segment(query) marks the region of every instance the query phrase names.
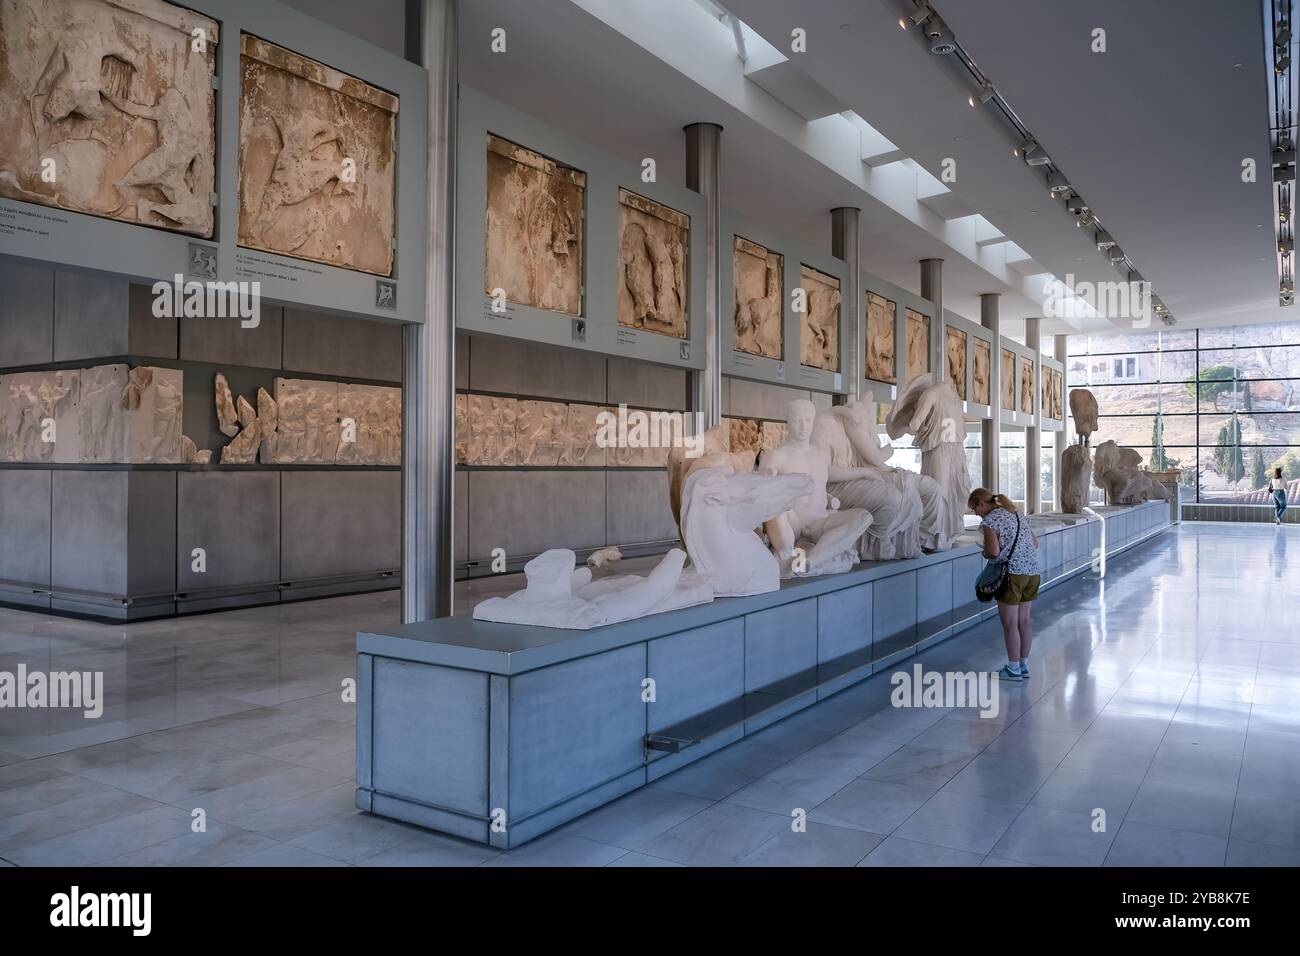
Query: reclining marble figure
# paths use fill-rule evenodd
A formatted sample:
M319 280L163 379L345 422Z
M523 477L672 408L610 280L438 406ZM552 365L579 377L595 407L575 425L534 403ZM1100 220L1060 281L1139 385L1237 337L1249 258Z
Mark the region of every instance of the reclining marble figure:
M694 471L706 468L722 467L734 473L750 473L754 471L756 452L752 451L731 452L727 450L730 431L729 425L725 422L704 432L696 455L692 456L686 445L675 445L670 449L667 466L669 477L669 503L674 519L681 529L682 494L686 480Z
M920 557L923 549L937 550L944 500L939 485L932 478L886 465L893 447L881 444L876 424L876 406L873 398L851 398L848 403L817 414L811 443L830 453L829 492L848 506L867 510L874 520L859 544L859 553L864 560L884 560Z
M812 492L814 479L804 474L762 475L725 465L692 470L686 479L682 493L681 527L685 544L694 568L710 582L716 597L750 595L779 590L782 567L755 531L762 523L786 512L796 500Z
M1167 490L1146 471L1141 468L1143 460L1141 454L1133 449L1118 446L1113 440L1107 440L1096 447L1093 477L1095 484L1104 491L1108 505L1134 504L1150 500L1170 500Z
M787 407L788 439L784 445L763 452L759 464L760 473L766 475L810 475L813 483L811 491L795 500L791 509L767 521L765 526L772 548L781 564L783 577L845 572L858 561L857 542L872 523L872 515L860 508L839 509L839 501L828 495L827 488L831 459L826 451L810 443L817 410L811 401L801 399L790 402ZM795 554L796 547L806 553L801 562Z
M568 629L587 629L713 601L713 589L697 572L683 569L687 554L679 549L670 550L648 576L628 575L612 576L593 581L591 568L577 568L575 551L567 549L550 549L525 564L526 588L503 598L492 598L482 601L474 608L473 617L478 620Z
M937 550L951 548L962 533L970 486L964 447L965 426L961 402L952 383L936 382L932 373L923 373L912 378L902 391L886 422L886 430L892 440L909 433L913 435L915 446L922 451L921 474L934 480L941 490L942 504Z

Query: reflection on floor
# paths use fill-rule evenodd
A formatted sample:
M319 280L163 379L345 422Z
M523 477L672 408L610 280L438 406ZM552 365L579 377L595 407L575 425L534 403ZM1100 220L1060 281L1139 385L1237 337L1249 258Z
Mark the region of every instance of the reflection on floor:
M397 594L369 595L125 626L104 626L0 609L0 671L102 669L109 703L98 721L65 711L0 710L0 857L12 864L365 865L1300 865L1300 630L1294 624L1300 585L1300 528L1194 523L1111 563L1104 588L1087 576L1051 591L1038 604L1033 678L1001 689L999 716L982 719L975 710L893 709L886 673L507 854L356 812L353 806L353 713L339 689L353 669L353 631L397 616ZM984 625L919 657L926 670L994 669L1003 660L999 631ZM207 832L194 832L194 809L204 809ZM807 812L805 832L793 827L798 809Z

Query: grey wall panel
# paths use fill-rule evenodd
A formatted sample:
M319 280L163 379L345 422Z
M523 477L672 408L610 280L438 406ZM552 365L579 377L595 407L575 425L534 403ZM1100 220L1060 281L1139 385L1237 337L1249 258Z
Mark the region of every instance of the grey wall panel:
M606 360L597 354L540 345L513 339L477 336L470 350L469 387L475 391L496 392L591 403L603 403L606 399Z
M785 420L787 403L795 399L809 399L812 394L808 391L731 377L725 414L735 417L754 417Z
M223 365L199 365L186 368L184 374L183 433L194 440L199 449L211 449L213 463L220 463L220 451L231 439L219 431L215 405L215 376L217 372L225 373L234 401L241 395L256 409L258 387L264 387L270 395L274 395L274 378L278 375L274 370Z
M536 553L552 548L574 548L598 547L605 544L605 473L600 471L503 471L474 471L469 475L468 548L470 559L488 558L493 548L502 547L509 556Z
M480 816L487 816L488 748L488 678L485 674L380 658L373 664L373 724L372 779L376 790ZM438 733L409 733L411 728L421 726L438 727Z
M745 615L746 660L745 665L745 690L752 691L804 670L813 668L817 663L817 598L812 598Z
M459 562L468 560L468 514L469 472L457 471L454 476L453 505L454 510L453 525L455 561Z
M468 334L457 333L455 337L455 388L460 389L468 389L470 361L472 339Z
M953 605L953 579L951 562L942 562L937 564L919 569L916 574L917 621L924 621L949 612Z
M636 644L524 674L511 679L509 744L511 752L509 817L517 819L642 766L647 705L641 701L642 681L646 675L646 645ZM564 708L552 706L555 700L566 700Z
M818 596L818 662L825 662L870 646L872 642L873 628L872 609L873 593L872 584L868 583Z
M258 326L244 329L239 318L183 318L179 320L179 357L184 360L259 368L278 369L282 364L283 308L264 304L260 308Z
M624 404L634 408L638 407L675 410L686 410L689 371L634 360L612 357L607 360L608 400L611 405Z
M0 342L0 368L53 362L54 272L52 268L0 259Z
M953 604L957 607L970 603L976 600L974 592L975 582L985 563L979 554L962 556L952 561L953 591Z
M153 314L155 297L150 286L133 284L129 286L128 301L128 341L127 352L133 355L170 359L177 359L177 319L173 317L158 317Z
M347 378L356 378L398 382L402 376L402 328L396 323L344 318L286 307L283 311L283 366L286 370Z
M607 476L607 541L614 545L677 539L678 533L669 504L667 471L608 471Z
M647 676L655 681L655 700L649 704L648 732L656 732L705 711L741 697L744 692L745 664L744 619L733 619L649 642Z
M176 510L178 473L173 471L139 471L128 473L128 593L134 596L173 594L176 589Z
M280 580L280 474L276 472L241 471L234 472L178 472L177 509L177 591L182 592L242 585L276 582ZM206 573L192 571L192 550L199 547L206 550Z
M874 629L873 642L887 641L892 637L913 627L917 622L917 580L915 571L909 571L873 582L873 623Z
M66 361L124 355L129 351L128 293L129 285L126 279L86 273L58 270L55 274L54 309L54 361Z
M127 562L124 558L128 550L128 490L129 472L82 472L67 470L55 470L52 483L51 584L54 588L66 588L126 596L128 583Z
M281 473L281 523L282 577L287 581L401 568L401 474L393 471L362 472L286 471Z
M22 470L0 469L0 579L47 586L50 582L51 516L51 472L47 470Z

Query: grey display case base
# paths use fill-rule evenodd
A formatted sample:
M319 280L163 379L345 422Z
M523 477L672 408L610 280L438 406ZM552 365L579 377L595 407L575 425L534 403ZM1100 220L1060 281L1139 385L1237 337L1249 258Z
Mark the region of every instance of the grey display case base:
M912 560L861 564L846 574L788 581L777 593L734 598L582 632L448 618L358 634L357 805L364 810L503 848L514 847L850 686L996 614L996 606L972 603L973 584L983 562L975 544ZM1162 534L1170 525L1168 504L1157 502L1105 510L1101 520L1085 516L1045 516L1035 520L1047 588L1089 571L1102 544L1110 557Z

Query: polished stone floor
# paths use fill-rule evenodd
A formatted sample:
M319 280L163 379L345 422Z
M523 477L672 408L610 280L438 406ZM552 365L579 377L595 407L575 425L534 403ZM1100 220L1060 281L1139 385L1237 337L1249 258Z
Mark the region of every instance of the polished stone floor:
M1091 575L1047 592L1037 605L1033 679L1000 688L998 717L982 719L974 710L894 709L885 673L507 854L357 812L353 805L354 714L340 687L353 673L353 632L397 617L397 594L369 595L113 627L0 608L0 669L103 670L108 701L100 719L54 710L0 710L0 860L13 865L863 865L1300 865L1300 527L1191 523L1111 562L1104 585ZM996 625L983 625L918 657L927 670L995 669L1004 660ZM197 808L206 815L206 832L193 832ZM801 810L807 815L803 833L791 825Z

